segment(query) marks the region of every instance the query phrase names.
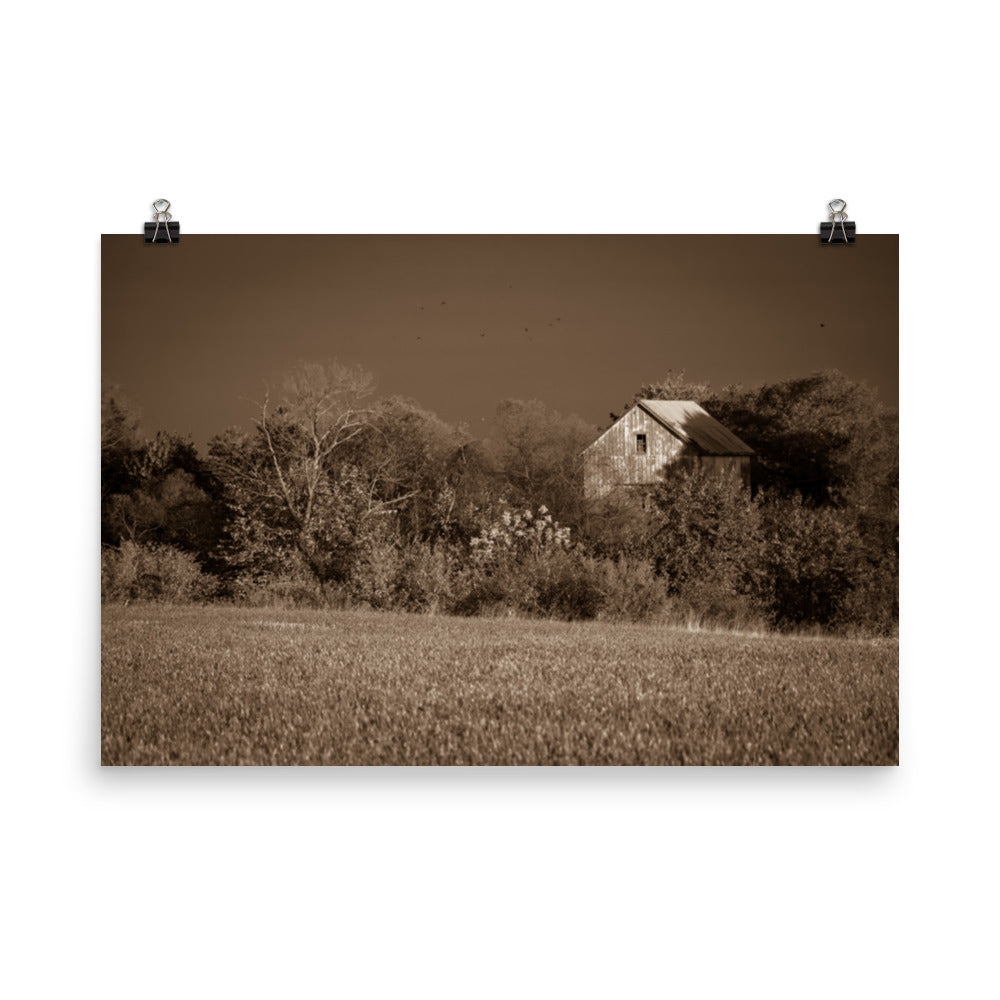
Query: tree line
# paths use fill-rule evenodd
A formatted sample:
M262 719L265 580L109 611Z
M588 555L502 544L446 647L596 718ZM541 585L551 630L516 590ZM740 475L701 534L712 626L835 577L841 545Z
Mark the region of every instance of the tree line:
M484 441L403 397L375 399L372 373L334 363L301 365L259 403L252 428L232 428L212 439L204 456L188 440L166 433L145 437L134 412L112 388L102 391L102 592L104 599L227 600L257 604L351 606L474 614L512 612L569 618L695 618L703 622L884 631L894 628L898 611L898 437L896 416L864 385L832 371L753 388L731 387L718 392L679 373L640 387L633 398L694 399L753 448L752 487L692 470L668 472L659 483L586 504L582 489L582 451L597 436L597 428L533 401L501 401L490 437Z

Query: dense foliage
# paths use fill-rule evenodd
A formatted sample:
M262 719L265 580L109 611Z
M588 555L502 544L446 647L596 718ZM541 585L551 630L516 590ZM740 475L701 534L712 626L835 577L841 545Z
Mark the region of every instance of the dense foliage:
M405 398L374 400L371 374L335 364L301 366L288 377L277 400L265 399L250 430L231 429L213 439L204 458L190 442L163 433L144 439L134 413L111 391L102 398L102 576L105 600L197 600L207 596L257 605L359 606L472 615L513 613L572 619L639 619L665 615L721 624L889 633L898 618L898 451L896 418L868 388L834 371L750 389L732 387L720 392L675 373L639 389L633 398L693 398L755 449L751 488L686 467L641 492L620 490L596 504L583 502L581 452L597 433L577 417L558 415L537 401L503 401L489 435L480 441Z

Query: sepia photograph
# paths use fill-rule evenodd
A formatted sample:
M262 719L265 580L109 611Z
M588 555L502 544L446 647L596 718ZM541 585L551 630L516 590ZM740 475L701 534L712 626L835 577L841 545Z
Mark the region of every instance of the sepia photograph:
M14 7L4 65L11 82L3 310L8 411L5 690L5 995L30 1000L324 997L371 1000L789 1000L977 998L991 993L996 864L993 761L997 536L979 471L998 373L989 156L994 37L972 7L901 19L896 5L609 4L314 3L251 7L221 3ZM954 420L923 416L947 382Z
M101 246L101 763L114 765L898 765L898 237L860 234L851 245L824 246L816 236L185 236L173 244L144 244L142 236L105 235Z

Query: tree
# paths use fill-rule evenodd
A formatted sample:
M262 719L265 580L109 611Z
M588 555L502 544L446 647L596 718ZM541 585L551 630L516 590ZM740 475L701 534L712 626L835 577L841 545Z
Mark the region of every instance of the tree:
M657 572L667 577L670 592L680 595L707 589L733 594L751 594L756 583L760 545L760 523L758 506L744 487L738 474L724 475L697 467L693 469L667 470L663 480L649 493L655 513L656 528L649 543L649 554L655 561Z
M142 446L138 416L130 404L123 399L117 386L102 385L101 406L101 487L102 507L107 499L113 495L128 492L134 485L130 463L133 456Z
M823 552L829 552L827 580L799 588L796 577L782 570L780 580L790 580L776 603L787 619L883 628L890 627L898 615L898 414L882 404L871 388L833 370L746 390L732 388L713 401L713 414L756 450L753 471L755 489L764 489L767 507L790 502L774 513L778 522L787 517L787 544L798 536L805 566L812 566ZM787 560L780 559L780 545L771 566L780 568ZM812 537L816 552L807 552ZM802 510L795 506L796 498L802 498Z
M496 435L492 444L498 477L498 489L508 501L530 507L544 505L553 511L563 523L578 524L582 517L582 451L595 438L594 428L576 415L564 416L547 408L539 401L505 400L498 405L496 420Z
M816 507L804 502L800 494L781 497L763 507L763 554L768 602L773 623L780 626L866 624L872 621L850 621L858 615L851 596L860 587L868 586L863 546L850 513L831 507Z
M678 371L669 368L665 375L658 381L642 385L622 408L621 413L609 413L610 425L614 423L641 400L691 400L703 406L714 399L716 394L709 383L692 381L687 378L686 372L682 369Z
M649 559L653 540L660 526L660 518L655 507L649 500L649 491L637 488L615 489L587 505L586 515L580 527L580 538L593 554L604 558L617 559L622 557L632 560L645 561Z
M359 367L346 367L334 361L326 365L301 364L284 379L281 402L272 405L269 393L260 404L253 434L231 431L213 441L210 450L214 470L226 488L232 516L230 546L238 562L279 564L294 552L326 594L329 584L344 581L359 550L406 495L385 499L378 495L378 478L348 462L351 444L372 426L374 410L363 402L373 389L373 376Z
M393 505L398 512L397 522L403 540L431 540L442 533L440 509L447 481L449 460L464 440L464 435L412 400L396 396L380 401L373 407L369 425L349 444L344 460L355 465L366 479L374 485L374 494L378 500Z
M859 505L864 495L890 488L898 479L898 445L895 414L885 408L871 388L833 370L746 390L733 388L712 399L712 414L756 451L754 482L769 493L798 492L811 501L842 506Z
M159 433L150 440L141 435L137 415L114 388L102 388L102 543L114 546L125 540L135 543L166 545L180 549L197 557L202 566L209 567L221 527L222 510L218 498L218 489L190 441L173 434Z
M655 382L642 385L634 396L631 405L633 405L641 399L664 400L690 400L702 405L715 397L715 393L709 383L689 380L684 369L677 371L670 369L662 378Z

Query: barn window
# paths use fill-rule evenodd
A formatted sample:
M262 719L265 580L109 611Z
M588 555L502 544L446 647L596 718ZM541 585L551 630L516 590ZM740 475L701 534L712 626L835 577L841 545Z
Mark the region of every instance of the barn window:
M646 434L636 434L636 452L640 454L645 454L647 450L647 438Z

